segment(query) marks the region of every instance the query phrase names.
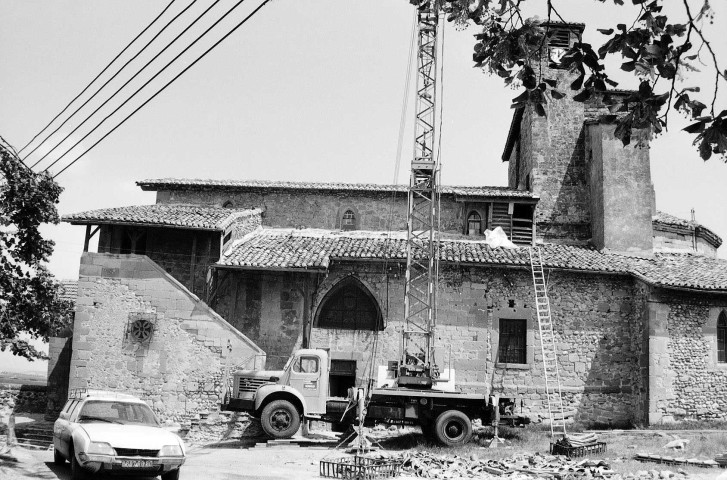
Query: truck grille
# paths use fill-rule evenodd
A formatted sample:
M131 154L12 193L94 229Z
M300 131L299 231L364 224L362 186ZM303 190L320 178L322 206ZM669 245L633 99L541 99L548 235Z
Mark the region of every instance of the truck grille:
M245 377L240 377L238 385L238 390L240 393L247 392L252 393L256 392L259 387L266 384L271 383L269 380L265 379Z
M142 449L120 448L114 448L118 456L135 457L157 457L159 450L147 449Z

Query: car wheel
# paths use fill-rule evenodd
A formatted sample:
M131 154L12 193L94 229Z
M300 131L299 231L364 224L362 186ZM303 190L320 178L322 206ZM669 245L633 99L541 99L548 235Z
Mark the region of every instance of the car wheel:
M53 461L55 465L63 465L65 462L65 457L59 452L57 448L54 447L53 456Z
M470 441L472 434L472 427L471 420L462 412L458 410L449 410L440 414L437 418L434 427L434 433L437 440L442 444L448 446L456 446L463 445Z
M72 449L69 453L71 465L71 478L74 480L85 480L87 477L86 472L76 458L76 453Z
M300 416L296 408L289 402L285 400L275 400L266 405L263 410L261 416L261 424L264 431L270 436L277 439L289 438L297 432L300 426Z
M161 475L161 479L164 480L178 480L179 478L180 473L180 469L176 469L165 473Z

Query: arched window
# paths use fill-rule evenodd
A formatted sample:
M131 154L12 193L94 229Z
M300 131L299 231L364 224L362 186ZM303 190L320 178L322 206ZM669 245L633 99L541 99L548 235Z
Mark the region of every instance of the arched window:
M467 235L480 235L482 232L482 222L480 214L475 211L471 211L467 218Z
M325 296L318 311L316 326L320 328L360 330L383 330L382 316L378 305L374 297L362 283L353 277L349 277L338 284Z
M727 363L727 314L723 310L718 317L717 328L718 362L723 363Z
M228 200L224 202L222 206L224 208L234 208L234 205L232 201Z
M341 225L342 230L354 230L356 227L356 221L355 214L353 210L348 209L344 213L342 217L342 227Z

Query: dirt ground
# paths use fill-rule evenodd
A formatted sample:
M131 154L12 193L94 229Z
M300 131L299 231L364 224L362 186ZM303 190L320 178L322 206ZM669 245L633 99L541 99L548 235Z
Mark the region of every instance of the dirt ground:
M195 446L189 449L187 462L182 469L181 479L211 479L228 480L239 479L298 480L319 478L320 461L341 458L345 454L329 445L307 445L287 444L272 446L252 443L227 442L219 445ZM669 466L635 461L633 455L643 452L687 458L713 458L716 453L727 451L727 431L656 432L652 431L611 431L606 433L599 431L599 440L607 442L608 450L604 453L588 457L595 460L605 460L611 468L624 476L640 472L639 478L668 478L667 470L673 473L673 479L727 479L727 470ZM410 429L396 432L373 432L385 451L394 453L427 452L439 455L456 455L468 459L504 459L519 453L548 453L548 434L539 429L504 429L500 433L507 443L494 449L484 447L475 442L461 448L447 449L431 445L417 432ZM0 480L36 479L53 479L70 480L70 465L57 466L52 463L52 452L14 448L11 455L18 461L11 461L9 456L0 456ZM675 437L689 440L684 450L675 452L662 448ZM414 478L402 474L401 479Z

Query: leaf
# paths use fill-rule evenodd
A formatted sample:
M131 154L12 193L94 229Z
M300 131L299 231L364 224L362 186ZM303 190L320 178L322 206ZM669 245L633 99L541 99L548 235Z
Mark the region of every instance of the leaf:
M621 65L621 69L628 72L634 71L636 67L636 62L634 61L629 61L631 62L626 62Z
M578 90L582 88L582 86L584 78L584 74L580 74L571 84L570 87L572 90Z
M565 97L565 95L559 91L554 89L551 89L550 92L551 96L556 99L561 99Z
M700 133L704 130L705 124L706 123L702 121L698 121L682 129L685 131L689 133Z
M544 108L542 104L538 103L536 104L535 105L535 109L539 116L544 117L546 116L546 113Z
M546 78L542 80L552 88L555 88L557 85L558 81L555 79L550 79Z
M613 34L614 30L615 29L609 28L611 29L597 29L597 31L605 35L609 35Z
M592 93L590 89L585 89L573 97L573 100L579 102L583 102L587 100L591 97Z

